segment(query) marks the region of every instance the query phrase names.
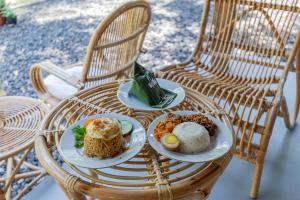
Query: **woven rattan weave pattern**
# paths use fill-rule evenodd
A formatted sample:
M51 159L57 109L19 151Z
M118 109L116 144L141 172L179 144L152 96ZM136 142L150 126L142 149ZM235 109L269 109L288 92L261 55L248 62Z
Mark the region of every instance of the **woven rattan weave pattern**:
M159 199L163 200L172 199L179 199L198 191L198 200L206 197L217 179L222 173L228 164L231 158L231 153L226 154L225 156L215 161L197 164L193 163L186 163L169 159L158 154L147 143L138 155L124 163L109 168L89 170L89 173L67 162L66 163L71 169L71 174L67 172L63 169L55 162L47 148L48 142L42 135L36 139L35 146L37 155L41 163L50 175L54 177L70 198L79 199L85 199L83 194L103 199L139 199L148 200ZM92 115L107 112L114 112L128 115L140 121L146 129L153 119L164 113L160 111L153 112L129 109L119 102L116 96L116 92L119 86L120 82L113 82L78 92L75 97L71 97L62 101L52 110L42 123L42 128L47 130L56 129L67 127L85 115ZM231 128L229 120L209 99L188 88L184 88L186 91L186 100L178 106L164 112L179 110L192 110L202 112L210 113L224 122L227 126ZM59 145L60 135L56 132L53 145ZM78 177L80 175L83 179Z
M79 65L82 69L81 78L77 78L66 73L65 69L76 67L74 66L68 66L64 68L56 66L48 61L36 64L31 67L30 76L33 87L36 91L41 99L45 100L49 104L54 105L58 103L60 98L53 95L47 88L43 80L43 76L42 72L47 72L59 78L79 90L85 88L122 78L127 78L131 76L132 66L142 50L143 41L150 22L151 14L150 5L146 1L140 0L125 3L111 13L108 17L104 19L96 29L91 39L87 48L87 52L84 63Z
M41 121L48 109L41 101L25 97L13 97L9 96L7 97L0 97L0 163L6 161L6 172L5 176L0 178L0 183L4 183L4 188L5 196L7 200L11 199L11 183L15 180L30 177L36 177L22 189L14 199L18 199L38 181L42 178L46 171L38 166L34 166L26 161L27 156L32 149L34 140ZM19 170L22 165L25 165L31 170L24 173L20 173Z
M223 108L230 117L235 127L236 144L235 151L236 156L256 165L252 183L251 197L257 197L265 156L272 131L277 116L283 117L287 128L294 128L300 106L300 34L299 30L300 12L300 0L206 0L198 41L195 50L186 62L161 68L164 73L161 77L178 82L194 89L211 98ZM295 72L296 78L295 88L296 95L293 113L289 114L283 90L288 74ZM294 38L292 33L298 36Z

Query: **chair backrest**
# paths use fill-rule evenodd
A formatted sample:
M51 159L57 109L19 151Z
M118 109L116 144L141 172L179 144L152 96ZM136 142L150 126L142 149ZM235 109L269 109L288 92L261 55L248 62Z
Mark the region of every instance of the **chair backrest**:
M212 77L216 76L219 78L236 78L237 81L242 81L255 84L261 82L270 83L279 82L278 76L281 76L286 67L285 61L287 61L291 54L295 55L295 47L292 53L292 47L296 40L295 36L299 35L300 19L299 20L300 8L300 0L207 0L202 19L202 24L198 41L198 46L193 55L193 61L211 73ZM295 71L295 65L288 70Z
M82 80L86 86L94 85L104 80L112 79L113 80L117 77L123 75L125 71L130 71L132 65L135 61L140 53L146 32L150 23L151 13L150 5L144 1L133 1L123 5L117 9L104 20L102 22L97 28L90 41L88 47L82 75Z

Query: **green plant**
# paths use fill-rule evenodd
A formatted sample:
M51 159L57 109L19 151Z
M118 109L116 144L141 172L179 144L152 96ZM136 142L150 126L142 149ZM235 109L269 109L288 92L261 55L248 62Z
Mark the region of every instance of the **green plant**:
M0 8L1 8L5 7L6 3L5 0L0 0Z
M5 0L0 0L0 15L3 16L3 12L5 11L6 4Z
M15 13L13 11L6 2L5 0L0 0L0 15L2 15L3 17L10 18L14 18L15 20L16 16Z
M9 18L16 18L16 16L12 9L10 7L6 5L4 10L2 14L4 17Z

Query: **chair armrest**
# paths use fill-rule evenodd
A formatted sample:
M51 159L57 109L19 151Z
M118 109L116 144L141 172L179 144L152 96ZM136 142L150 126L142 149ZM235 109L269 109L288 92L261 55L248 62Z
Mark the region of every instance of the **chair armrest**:
M178 66L175 64L170 64L172 65L162 66L156 67L156 71L166 72L167 71L175 68Z
M79 89L82 89L84 85L81 81L81 80L74 76L68 74L60 67L59 67L48 61L46 61L36 64L33 65L30 70L30 75L34 74L33 73L33 72L38 70L40 72L43 70L53 75L71 85Z
M164 66L157 67L157 70L162 72L166 72L170 70L174 69L178 67L184 67L188 65L193 62L192 59L191 60L190 58L182 62L176 64L172 64Z
M170 70L174 69L179 65L173 64L170 65L157 67L153 70L153 71L156 77L162 78L166 73L167 72Z
M34 64L30 69L30 77L31 83L35 91L38 93L39 97L52 106L57 104L60 100L50 92L44 82L44 77L43 79L42 71L45 71L55 76L69 84L79 89L82 89L84 85L79 79L66 73L63 69L47 61L42 63Z

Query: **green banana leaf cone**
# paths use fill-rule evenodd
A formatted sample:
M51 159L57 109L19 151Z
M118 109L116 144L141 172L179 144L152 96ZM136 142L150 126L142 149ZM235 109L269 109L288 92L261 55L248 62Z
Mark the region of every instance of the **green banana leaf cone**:
M154 75L151 71L146 70L144 67L137 63L135 63L134 70L134 74L133 83L131 88L129 92L129 96L132 96L136 98L146 104L154 108L164 108L171 104L175 98L176 98L177 94L173 92L166 89L160 87Z

